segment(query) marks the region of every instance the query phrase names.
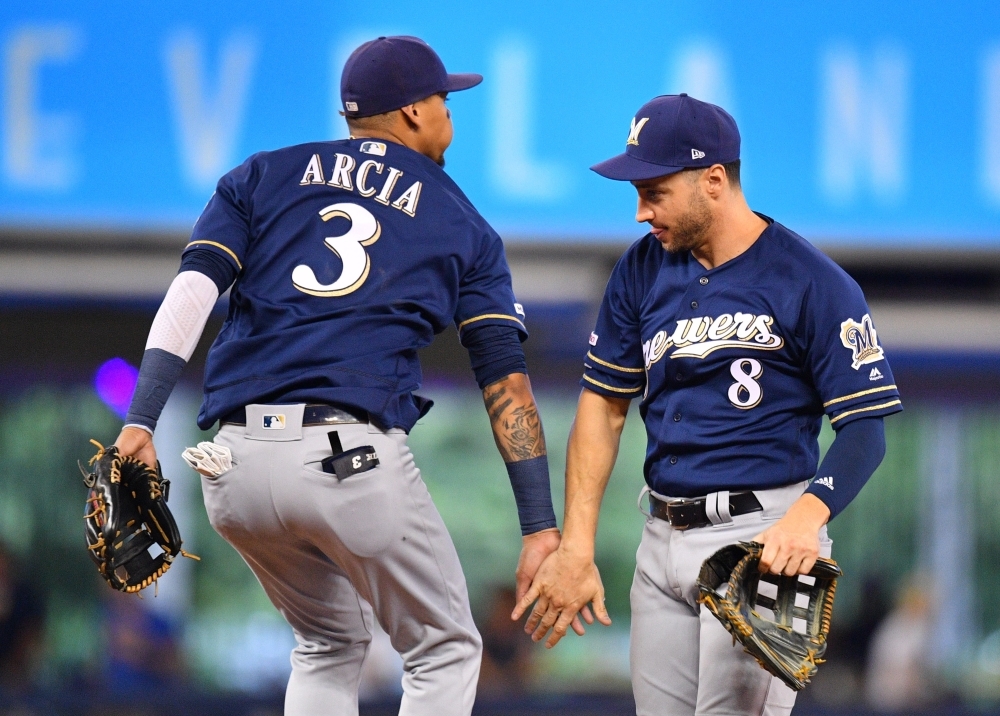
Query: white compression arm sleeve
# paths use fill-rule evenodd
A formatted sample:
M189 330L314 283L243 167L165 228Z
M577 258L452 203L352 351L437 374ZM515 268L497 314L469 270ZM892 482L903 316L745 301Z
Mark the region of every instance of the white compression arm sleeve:
M208 318L219 296L218 288L212 279L198 271L183 271L175 277L153 321L146 344L146 350L157 348L181 357L185 362L189 360L201 336Z

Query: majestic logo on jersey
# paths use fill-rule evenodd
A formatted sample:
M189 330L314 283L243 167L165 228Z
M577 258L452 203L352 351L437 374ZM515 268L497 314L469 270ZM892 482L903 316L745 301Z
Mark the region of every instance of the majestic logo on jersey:
M349 191L355 191L363 197L373 197L376 202L399 210L411 217L415 216L422 188L420 180L415 182L393 201L392 194L404 171L389 166L385 181L380 189L368 185L371 172L381 175L385 166L381 161L365 160L358 165L353 155L338 153L334 155L333 167L327 180L319 153L312 155L299 182L300 186L325 185ZM366 142L362 147L373 145L381 145L384 153L385 146L377 142ZM378 153L370 150L371 155Z
M525 311L522 304L514 302L514 307L515 313L519 315L523 318L525 318Z
M841 324L840 338L844 347L850 349L853 355L852 368L858 370L862 365L880 361L884 359L883 349L879 346L877 334L869 314L865 314L860 323L849 318Z
M599 337L597 333L595 332L591 332L589 340L589 344L592 346L596 346L598 342Z
M650 118L644 117L637 123L635 117L631 121L630 130L626 145L631 145L638 146L639 144L638 138L641 131Z
M876 367L873 367L869 375L869 381L875 381L882 380L884 376Z
M286 418L284 414L262 415L262 425L263 429L277 430L281 430L285 429Z
M703 358L715 351L727 348L734 348L758 350L779 350L784 344L783 338L770 330L774 319L766 315L738 313L734 314L723 314L717 317L699 317L677 321L675 330L669 334L663 329L642 345L646 370L664 356L669 348L674 347L671 358Z
M704 158L706 156L705 152L692 148L691 151L691 156L693 160Z

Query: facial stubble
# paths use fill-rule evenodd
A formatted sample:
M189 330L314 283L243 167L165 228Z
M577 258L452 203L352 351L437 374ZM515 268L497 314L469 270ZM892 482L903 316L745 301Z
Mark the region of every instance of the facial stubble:
M708 201L700 191L696 190L692 194L688 207L688 211L675 221L670 228L670 243L663 246L672 253L677 253L694 250L703 244L713 222L713 218Z

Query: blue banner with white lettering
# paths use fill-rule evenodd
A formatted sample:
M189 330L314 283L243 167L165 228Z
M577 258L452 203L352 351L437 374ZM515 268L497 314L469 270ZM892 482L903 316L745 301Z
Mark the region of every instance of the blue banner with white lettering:
M482 72L484 84L450 98L457 133L446 168L504 237L534 240L618 240L636 238L633 189L589 173L588 166L623 150L634 111L657 93L682 92L723 105L737 118L743 138L744 187L752 207L825 244L1000 246L1000 3L851 0L839 3L655 2L496 2L278 2L274 0L150 3L37 0L0 7L0 225L176 229L192 225L219 176L254 152L305 141L346 136L339 112L339 73L348 53L361 42L383 34L416 34L434 46L452 72Z

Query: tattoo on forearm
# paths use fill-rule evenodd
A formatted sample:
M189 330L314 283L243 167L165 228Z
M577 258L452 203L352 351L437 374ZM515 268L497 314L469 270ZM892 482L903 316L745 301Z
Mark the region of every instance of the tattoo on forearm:
M484 403L489 416L498 448L505 462L515 462L545 455L546 449L542 425L533 399L529 397L527 402L520 400L515 406L515 397L508 393L505 379L488 386L484 392Z

